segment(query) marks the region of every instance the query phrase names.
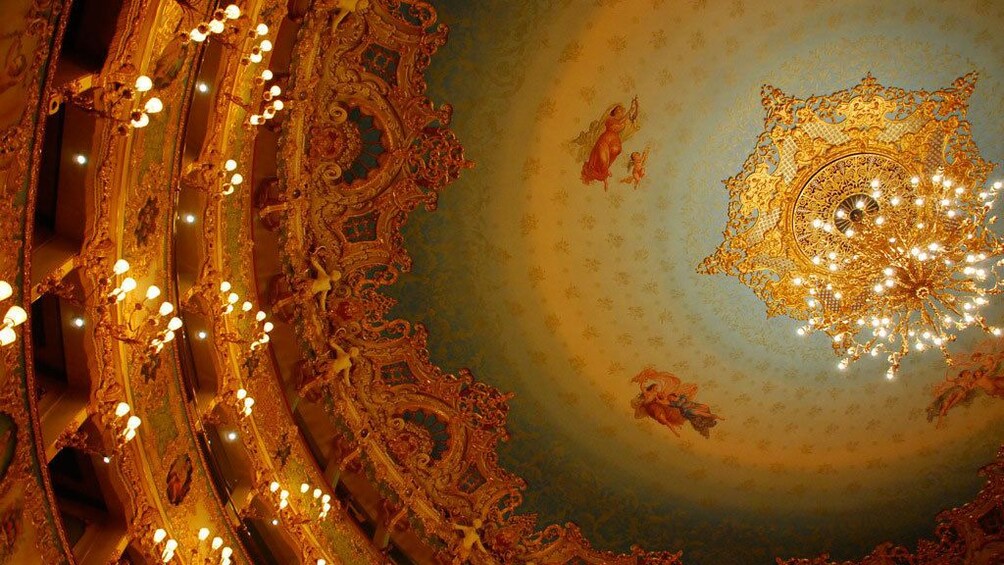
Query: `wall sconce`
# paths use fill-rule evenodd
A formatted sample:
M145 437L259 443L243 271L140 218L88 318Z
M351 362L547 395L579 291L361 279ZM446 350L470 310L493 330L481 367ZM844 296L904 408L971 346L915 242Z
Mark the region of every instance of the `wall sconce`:
M2 326L0 326L0 346L4 346L12 344L17 338L14 328L24 323L27 319L27 312L21 307L17 305L13 305L9 307L4 315ZM11 285L5 281L0 281L0 301L5 300L13 295L13 289Z

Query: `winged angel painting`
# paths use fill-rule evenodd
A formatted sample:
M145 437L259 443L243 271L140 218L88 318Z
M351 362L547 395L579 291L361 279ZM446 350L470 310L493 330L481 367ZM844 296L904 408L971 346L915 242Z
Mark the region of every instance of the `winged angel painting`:
M579 134L569 145L579 162L583 162L581 174L582 183L588 184L594 181L602 182L606 191L611 175L611 168L623 149L623 143L639 130L639 104L636 96L627 109L620 103L610 106L600 118L592 122L587 130ZM644 160L641 153L632 154L629 166L630 177L625 182L637 184L644 175Z
M991 339L980 344L973 353L955 360L954 364L948 367L949 375L944 382L935 387L933 392L934 400L927 408L927 418L929 422L937 420L937 425L941 427L948 412L957 406L971 404L979 395L984 395L1004 399L1004 346L999 345L999 340Z
M709 407L694 400L698 390L697 384L685 383L671 373L657 371L649 366L630 381L639 383L640 393L632 401L632 406L635 410L635 418L650 418L670 429L675 435L679 436L678 429L687 422L704 437L710 437L710 430L723 418L712 413Z

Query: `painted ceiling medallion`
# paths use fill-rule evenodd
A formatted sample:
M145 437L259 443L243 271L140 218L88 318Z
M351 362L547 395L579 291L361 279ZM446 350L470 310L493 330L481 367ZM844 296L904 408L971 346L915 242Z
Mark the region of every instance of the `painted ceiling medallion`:
M949 345L961 331L973 325L993 335L1001 335L979 312L1003 288L1000 277L1004 241L989 227L996 221L991 212L1002 183L984 187L993 166L982 159L972 139L966 113L977 75L972 73L956 80L950 88L930 92L884 87L869 75L853 89L803 99L794 98L771 86L764 86L765 129L740 173L726 181L730 199L723 244L699 266L699 272L735 275L766 303L768 316L785 315L805 322L798 335L822 331L831 337L841 370L864 355L883 356L889 361L888 378L894 378L903 358L913 350L939 349L950 363Z

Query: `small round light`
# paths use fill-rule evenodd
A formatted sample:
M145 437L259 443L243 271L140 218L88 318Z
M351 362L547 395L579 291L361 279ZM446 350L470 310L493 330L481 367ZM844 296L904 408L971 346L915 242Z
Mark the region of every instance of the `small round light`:
M229 172L229 171L233 171L236 169L238 165L236 161L232 159L228 159L224 164L224 169Z
M224 15L229 19L235 19L239 18L241 14L241 10L237 5L233 4L229 4L224 10Z
M76 154L73 158L74 162L78 164L79 165L86 165L88 161L87 157L85 155L81 154Z
M205 330L201 330L196 333L198 340L203 340L207 338L208 336L207 332L203 331Z
M145 75L140 75L137 79L135 83L135 87L137 91L142 92L146 92L152 89L153 85L153 82L151 78Z
M234 441L237 439L238 435L235 431L229 431L226 436L229 441Z
M266 39L267 40L263 40L260 44L260 47L263 52L269 52L271 51L273 47L272 42Z
M263 23L261 23L256 26L255 30L257 34L257 35L262 36L266 35L269 31L269 29L267 25Z
M192 224L196 222L196 217L194 214L188 213L183 216L184 223Z
M204 94L209 92L209 86L204 82L198 82L196 86L197 91Z
M85 323L84 319L81 317L77 317L73 318L72 323L75 327L80 328L84 327Z
M144 106L144 110L149 114L155 114L161 112L164 108L163 102L157 97L153 97L146 102Z

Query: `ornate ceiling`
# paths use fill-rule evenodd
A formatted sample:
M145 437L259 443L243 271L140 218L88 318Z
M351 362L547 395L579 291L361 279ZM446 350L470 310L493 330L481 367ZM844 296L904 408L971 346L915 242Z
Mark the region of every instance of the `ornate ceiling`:
M884 363L868 361L840 374L825 336L799 341L794 320L766 317L764 305L734 279L697 274L696 267L719 243L728 197L721 181L739 172L762 126L761 86L767 83L800 98L854 87L869 71L884 84L933 91L974 70L980 73L969 116L977 143L987 160L1001 161L1003 45L991 31L1004 13L993 3L874 4L806 2L765 6L750 2L610 2L587 7L570 3L504 3L440 5L440 15L453 31L430 73L430 89L456 106L453 126L477 166L443 194L434 214L418 214L404 231L415 269L388 292L402 303L393 314L427 325L432 360L448 371L469 367L477 378L517 395L510 402L511 440L501 448L503 465L528 481L524 509L540 513L543 522L575 521L597 546L626 550L631 544L684 550L687 563L764 562L772 557L831 552L842 559L861 555L885 539L907 542L929 532L932 515L969 499L983 483L968 471L994 457L1004 408L988 395L950 413L940 427L925 418L933 387L950 375L936 354L910 360L896 381L886 382ZM637 419L630 403L640 390L632 378L649 365L699 386L697 398L723 418L705 439L687 426L677 436L651 419ZM615 103L627 107L635 96L640 103L637 132L625 139L607 191L597 182L584 186L574 140ZM647 174L637 187L624 183L630 153L648 150ZM1000 348L988 339L980 348Z
M165 0L90 2L15 0L0 7L0 51L6 54L0 86L0 276L14 292L0 307L24 305L28 316L0 355L0 563L266 563L756 563L831 564L827 555L869 563L997 563L1004 552L1001 341L975 335L959 339L957 364L948 368L936 353L911 355L894 381L870 358L839 373L825 336L797 339L795 319L766 317L764 304L735 278L697 272L719 243L730 197L721 182L739 172L765 124L763 83L800 98L853 88L869 73L886 85L934 92L973 70L979 74L967 116L983 159L1004 161L1003 7L992 1L871 3L633 0L595 2L363 0L208 2ZM1001 305L991 304L987 319L1001 320Z

